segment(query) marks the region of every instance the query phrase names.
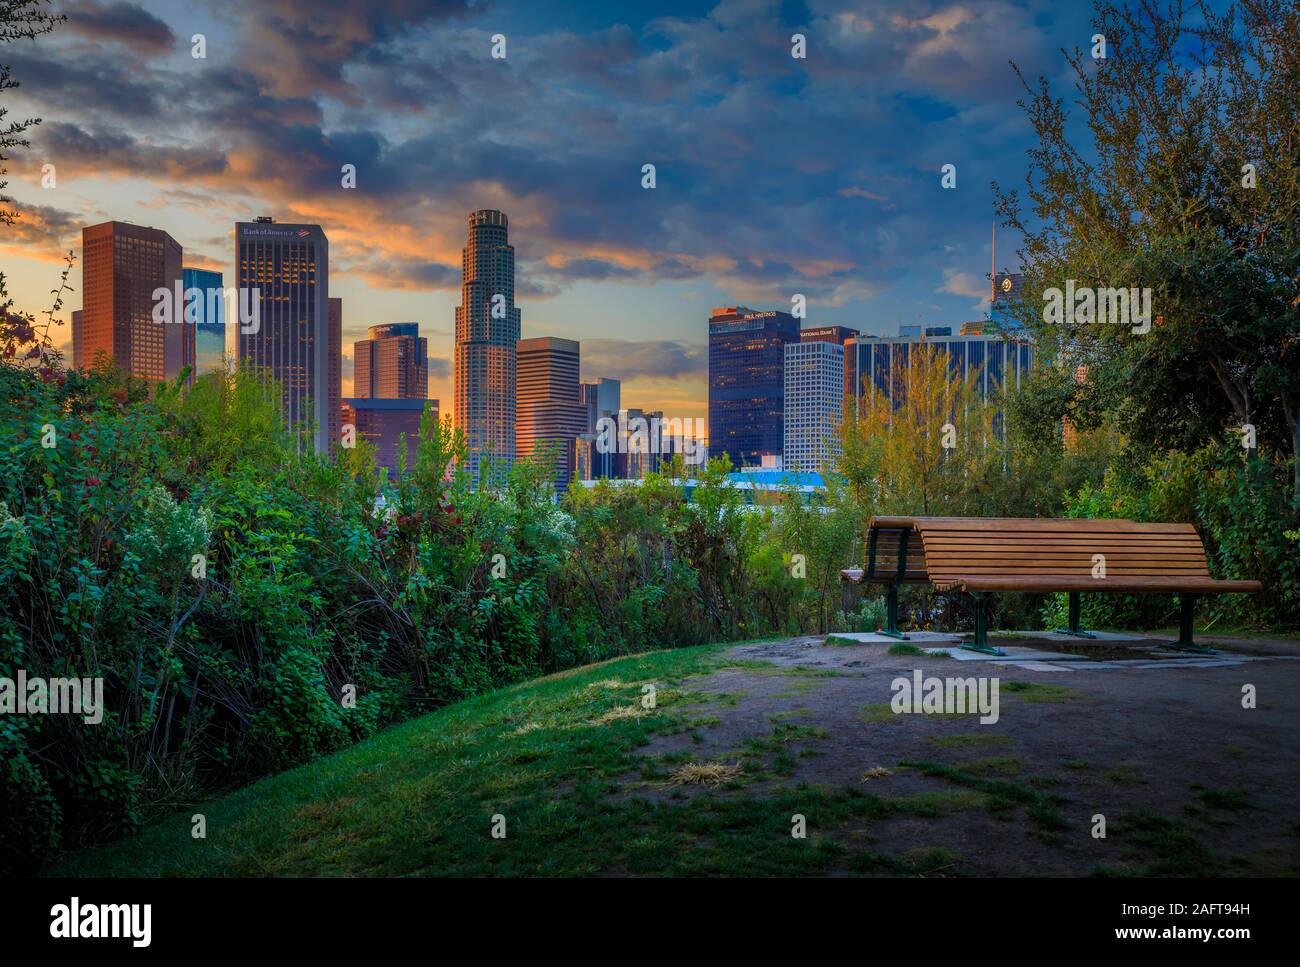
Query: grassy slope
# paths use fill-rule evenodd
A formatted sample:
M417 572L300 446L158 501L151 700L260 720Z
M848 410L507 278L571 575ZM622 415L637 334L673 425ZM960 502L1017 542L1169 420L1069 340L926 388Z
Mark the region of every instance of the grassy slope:
M1046 844L1062 825L1057 797L997 776L1018 771L1018 762L1007 757L966 764L981 773L933 761L900 762L900 767L947 780L949 787L888 799L851 787L811 786L790 781L797 739L820 731L774 715L771 735L754 735L734 755L745 774L725 782L722 792L666 790L660 786L671 770L692 761L691 751L649 757L643 748L655 734L688 733L696 739L719 720L710 713L744 696L703 692L686 681L724 666L742 665L755 674L790 676L795 690L824 671L731 659L725 645L648 653L581 668L471 699L394 728L338 754L262 781L215 801L182 811L125 840L66 857L47 873L64 876L586 875L594 874L771 875L842 873L925 873L953 868L955 855L941 848L907 850L896 856L874 852L821 831L860 829L891 816L938 818L972 808L1004 816L1024 808L1027 825ZM1163 865L1117 872L1207 874L1220 871L1197 842L1163 828L1149 830L1153 853ZM1060 701L1059 686L1013 683L1019 700ZM639 715L643 684L657 685L659 709ZM191 838L191 814L207 817L207 839ZM791 816L807 816L808 838L791 837ZM490 835L495 814L506 817L506 839ZM885 704L862 709L887 721L896 721Z
M664 764L635 755L653 734L708 726L700 697L688 697L671 685L719 666L722 645L651 653L601 663L471 699L394 728L336 755L258 782L240 791L168 818L127 839L66 858L48 873L67 876L464 875L577 875L599 873L750 874L815 873L838 869L913 872L927 863L924 857L902 861L866 853L847 854L834 842L790 837L790 815L798 811L828 822L875 818L892 810L884 801L858 792L793 789L763 799L616 797L619 777L656 782L665 778ZM657 683L660 707L655 713L597 721L615 709L638 709L643 683ZM207 839L191 838L191 814L207 816ZM492 816L506 816L506 839L491 837Z

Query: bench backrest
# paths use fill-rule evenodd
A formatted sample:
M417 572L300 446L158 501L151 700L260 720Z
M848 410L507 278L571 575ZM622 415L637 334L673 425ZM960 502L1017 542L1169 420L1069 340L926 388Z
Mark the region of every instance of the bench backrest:
M940 588L954 584L958 578L1035 577L1090 578L1102 554L1107 578L1210 578L1203 543L1191 524L1141 523L1125 520L1060 520L1025 518L920 518L878 517L871 521L869 544L874 539L877 557L873 580L888 580L898 563L900 545L906 533L908 550L904 581L931 581Z

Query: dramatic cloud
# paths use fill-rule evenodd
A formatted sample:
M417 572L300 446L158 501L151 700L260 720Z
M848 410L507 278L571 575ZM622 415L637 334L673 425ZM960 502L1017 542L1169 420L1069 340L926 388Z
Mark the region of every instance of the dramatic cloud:
M989 1L721 0L648 20L636 10L554 17L549 28L532 2L499 0L490 7L464 0L216 0L206 5L71 0L67 28L5 52L23 86L11 93L14 114L47 119L30 133L33 156L58 165L60 194L39 200L9 246L51 260L85 222L161 209L189 228L185 251L206 264L229 263L232 241L222 227L258 214L321 223L330 237L332 276L359 284L384 302L407 292L450 293L459 287L467 210L494 206L509 213L520 304L596 288L623 286L631 303L670 284L750 305L788 306L795 292L807 296L812 322L822 308L863 327L926 311L963 318L986 292L992 181L1018 183L1032 131L1017 107L1011 58L1031 75L1061 73L1060 47L1088 43L1088 15L1045 0ZM708 368L701 341L583 339L583 371L629 379L700 381ZM207 59L190 58L187 42L200 23L207 32ZM939 169L950 162L959 170L956 190L942 189ZM489 56L496 32L508 34L507 59ZM790 57L790 36L806 35L807 59ZM641 187L645 164L655 165L656 186ZM341 185L347 164L357 172L354 190ZM892 299L890 320L874 307Z
M125 2L99 3L94 0L80 0L64 6L61 11L68 16L66 26L68 30L92 39L115 41L143 54L163 54L176 43L176 36L167 24L137 5Z
M39 129L40 145L45 157L50 158L61 172L92 176L109 175L152 178L182 182L210 179L228 172L227 161L217 149L204 146L182 146L154 142L118 131L104 129L88 130L68 123L47 123Z
M76 247L83 223L80 217L74 213L47 206L19 204L13 207L17 215L15 223L5 227L4 237L0 244L0 249L28 254L49 260L62 259L68 251Z
M707 348L703 345L677 340L652 340L644 341L604 339L599 338L581 340L583 372L624 380L639 378L654 378L675 379L700 375L707 372Z
M273 93L291 96L332 95L359 102L363 95L344 79L344 69L351 63L382 56L381 45L430 20L445 20L469 11L467 0L339 0L240 0L226 5L226 13L239 19L242 26L236 48L241 66L263 78Z

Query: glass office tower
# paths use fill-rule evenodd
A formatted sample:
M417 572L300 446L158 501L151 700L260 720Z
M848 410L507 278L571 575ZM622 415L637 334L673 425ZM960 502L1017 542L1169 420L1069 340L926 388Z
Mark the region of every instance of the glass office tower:
M800 322L790 314L777 311L754 311L742 306L713 308L709 321L709 396L708 427L710 456L726 453L736 468L761 465L763 456L780 457L784 447L784 369L786 344L800 342Z
M289 425L301 431L311 425L311 444L322 454L330 449L332 427L339 425L339 417L331 415L331 408L338 410L339 388L331 387L333 342L341 337L340 327L331 326L328 290L328 239L319 225L275 223L270 217L259 217L255 223L236 223L237 288L257 293L258 327L240 325L237 340L237 360L265 369L280 385L284 414Z
M187 308L189 312L193 289L200 293L194 300L194 310L198 320L195 326L195 375L201 375L208 372L223 371L226 348L225 308L222 273L189 267L185 267L182 272Z
M944 334L927 338L907 335L883 338L868 336L848 340L845 345L845 410L861 417L865 402L882 393L896 407L903 404L901 393L904 383L902 376L920 352L933 352L946 360L950 377L955 380L972 376L981 401L996 400L1003 387L1016 388L1035 362L1034 348L1026 341L1005 338L999 335L954 335Z

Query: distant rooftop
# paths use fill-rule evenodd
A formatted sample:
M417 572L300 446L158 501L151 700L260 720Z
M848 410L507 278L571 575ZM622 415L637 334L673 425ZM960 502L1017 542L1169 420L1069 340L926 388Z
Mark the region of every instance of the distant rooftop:
M821 473L809 472L800 472L771 469L753 469L740 471L729 474L729 478L734 484L747 485L756 489L778 489L785 486L822 488L826 485Z
M354 398L343 398L342 402L356 409L363 410L414 411L421 412L427 403L437 407L439 403L438 399L416 398Z

